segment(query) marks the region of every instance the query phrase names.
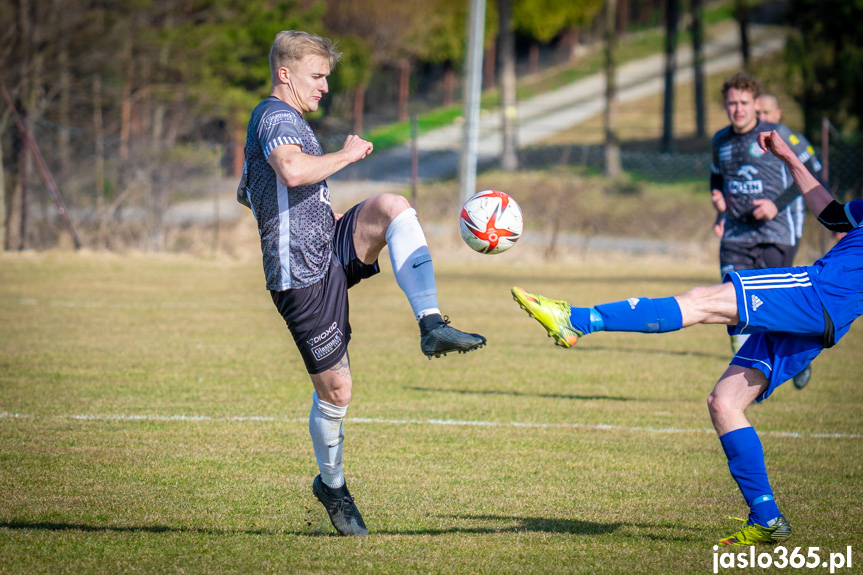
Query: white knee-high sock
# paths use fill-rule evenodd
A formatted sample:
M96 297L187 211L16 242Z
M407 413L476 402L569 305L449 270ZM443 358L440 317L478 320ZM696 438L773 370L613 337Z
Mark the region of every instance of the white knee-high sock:
M343 428L343 422L348 406L339 407L320 400L315 391L309 421L309 430L312 440L316 459L320 470L322 481L331 488L338 488L345 484L345 480L342 470L342 449L344 437Z
M400 214L390 223L385 236L395 277L399 286L406 295L417 319L429 314L439 313L435 279L432 260L423 231L418 221L416 211L412 208L408 208Z

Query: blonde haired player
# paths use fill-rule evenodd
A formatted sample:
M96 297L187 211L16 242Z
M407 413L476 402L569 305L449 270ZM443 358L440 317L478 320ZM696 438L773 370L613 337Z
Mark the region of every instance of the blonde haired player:
M345 482L342 469L343 423L353 390L348 348L352 330L348 318L348 288L380 272L377 258L386 245L398 285L406 295L420 328L420 351L431 359L453 352L465 353L483 346L486 338L454 329L440 313L431 255L416 213L404 197L392 194L374 195L341 215L333 213L327 178L352 163L360 161L374 151L371 143L354 134L347 137L340 150L325 154L304 116L315 111L328 88L328 77L340 54L329 40L301 31L282 31L275 37L270 54L272 93L253 110L247 131L244 172L238 191L238 201L252 209L260 234L266 285L299 350L314 387L308 427L320 473L313 482L313 492L326 509L334 527L341 535L364 535L369 533Z

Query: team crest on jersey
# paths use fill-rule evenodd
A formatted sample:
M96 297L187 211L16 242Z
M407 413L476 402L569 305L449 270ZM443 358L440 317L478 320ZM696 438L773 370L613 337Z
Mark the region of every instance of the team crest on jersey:
M319 186L319 200L323 203L327 205L331 205L330 196L330 192L328 188L324 183Z
M758 144L755 140L749 145L749 154L755 158L759 158L763 156L765 152Z
M736 174L736 175L744 178L749 181L754 180L753 176L759 174L758 169L751 165L745 165L740 167Z

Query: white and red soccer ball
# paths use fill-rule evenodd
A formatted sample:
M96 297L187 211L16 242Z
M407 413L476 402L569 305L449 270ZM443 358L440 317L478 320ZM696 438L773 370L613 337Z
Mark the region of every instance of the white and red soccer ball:
M460 215L460 234L469 247L478 252L486 254L496 254L506 251L518 241L523 231L523 216L520 207L514 199L503 191L487 190L475 194L465 202Z

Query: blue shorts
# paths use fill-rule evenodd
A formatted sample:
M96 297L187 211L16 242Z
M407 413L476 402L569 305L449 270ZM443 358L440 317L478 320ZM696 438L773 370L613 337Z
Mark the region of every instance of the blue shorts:
M792 378L809 364L825 347L825 329L826 325L824 308L812 284L807 267L790 267L760 270L747 270L728 273L723 281L734 283L740 320L737 325L728 327L729 335L752 334L733 358L730 364L760 370L768 378L768 388L755 400L760 402L771 394L775 388Z

